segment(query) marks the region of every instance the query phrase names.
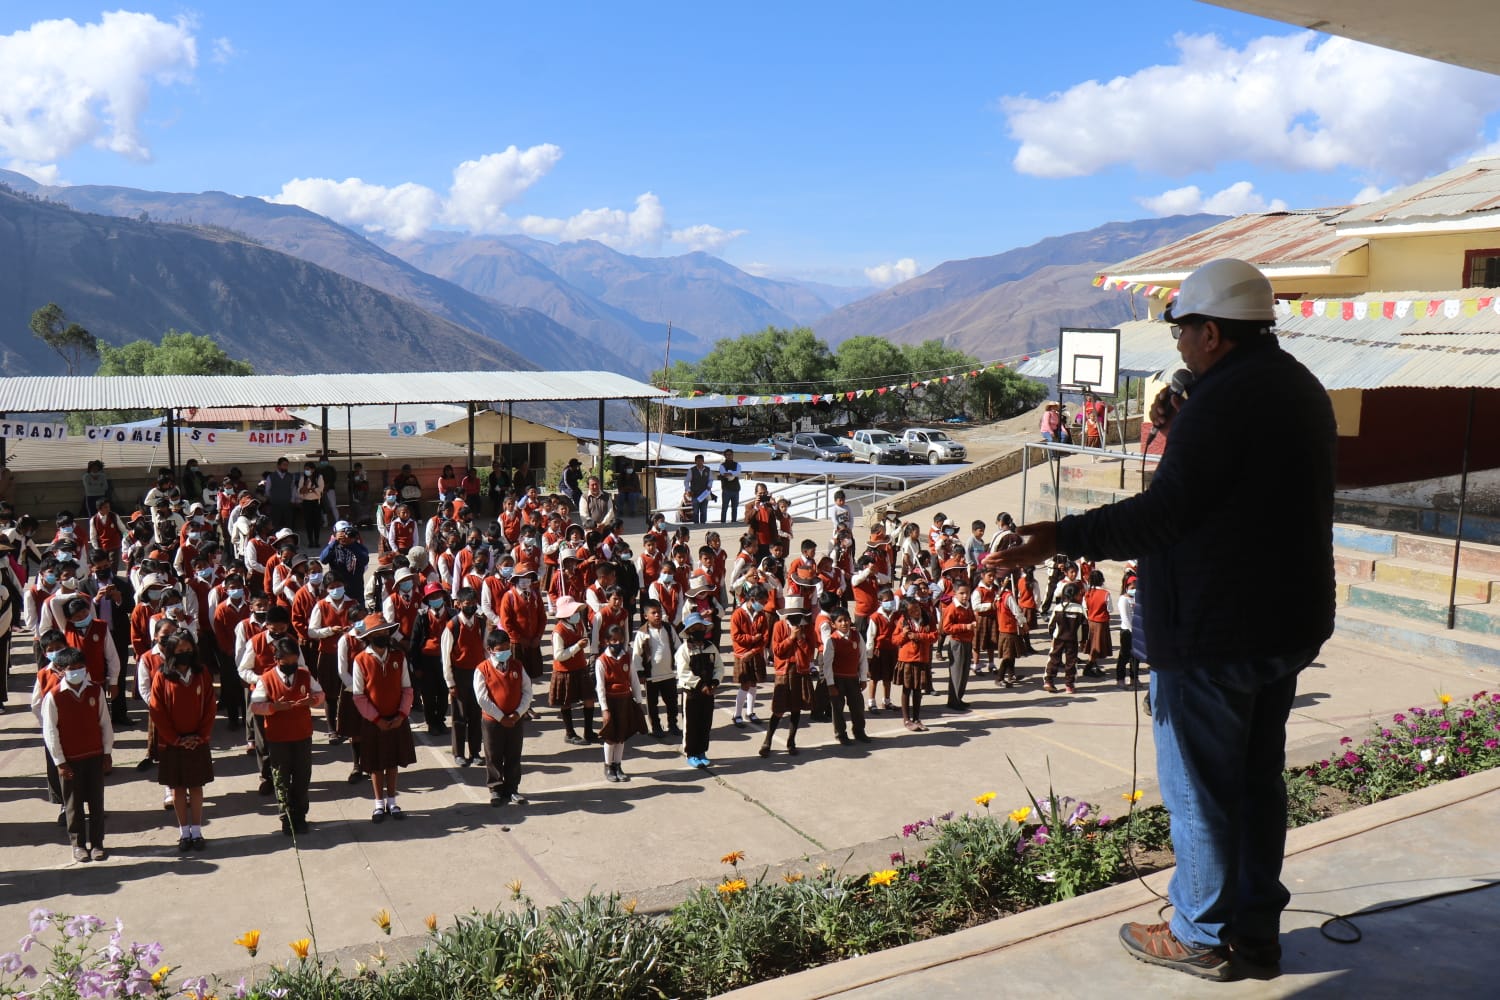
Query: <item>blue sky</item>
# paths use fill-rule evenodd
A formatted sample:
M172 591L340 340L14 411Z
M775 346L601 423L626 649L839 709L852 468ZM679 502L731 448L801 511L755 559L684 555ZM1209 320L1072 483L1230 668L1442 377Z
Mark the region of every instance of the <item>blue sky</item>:
M705 247L753 271L849 283L888 282L954 258L984 255L1109 221L1208 208L1230 211L1340 204L1437 172L1497 142L1500 79L1306 33L1197 2L1030 4L710 4L320 3L130 3L125 15L74 2L11 0L0 7L0 67L30 83L0 91L0 164L64 182L278 196L362 227L411 236L435 227L602 239L628 251L661 255Z

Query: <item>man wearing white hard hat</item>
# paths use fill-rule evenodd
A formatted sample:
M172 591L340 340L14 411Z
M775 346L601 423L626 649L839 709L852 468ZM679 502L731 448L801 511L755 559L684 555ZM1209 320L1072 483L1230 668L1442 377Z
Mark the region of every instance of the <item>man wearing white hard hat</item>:
M1153 424L1170 428L1170 440L1149 489L1138 496L1062 520L1022 526L1025 544L989 556L986 564L1007 567L1040 563L1059 550L1099 559L1140 558L1136 650L1150 649L1152 718L1162 799L1170 812L1177 865L1168 892L1174 911L1170 924L1124 924L1120 942L1137 959L1216 981L1280 966L1279 920L1290 896L1279 880L1285 843L1286 801L1283 779L1285 728L1300 671L1312 661L1333 628L1332 518L1336 430L1329 396L1314 376L1277 343L1272 285L1256 267L1243 261L1221 258L1189 274L1165 315L1185 367L1151 407ZM1224 573L1224 568L1261 563L1265 537L1249 529L1272 508L1278 512L1277 558L1285 598L1273 625L1246 614L1260 581Z

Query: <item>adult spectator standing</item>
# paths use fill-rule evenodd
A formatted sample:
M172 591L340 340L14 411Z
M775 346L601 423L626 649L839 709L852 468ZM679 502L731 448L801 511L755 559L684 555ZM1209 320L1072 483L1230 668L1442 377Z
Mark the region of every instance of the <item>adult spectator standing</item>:
M716 471L721 494L721 523L737 522L739 518L740 488L740 465L735 459L733 450L726 448L723 453L723 458Z
M368 477L361 462L353 463L349 484L350 514L348 519L357 526L371 525L370 500L371 487Z
M316 471L323 483L324 491L322 499L329 523L339 520L337 485L338 471L326 452L321 454L316 465Z
M272 524L277 530L287 527L293 527L293 496L298 477L289 471L289 460L284 456L277 460L276 468L265 476L266 499L270 508L269 512Z
M399 473L392 481L392 485L396 488L399 502L405 505L413 519L420 520L420 502L422 498L422 487L420 481L413 471L410 464L403 464Z
M319 559L345 587L347 593L357 601L364 590L364 579L370 556L369 550L362 542L355 528L350 522L341 520L334 524L333 537L320 553Z
M712 497L712 471L706 466L704 454L697 454L684 479L684 491L691 498L694 522L700 524L707 523L707 518L709 503Z
M624 516L634 517L638 513L642 499L641 478L633 463L625 462L620 468L615 478L616 489L617 512Z
M615 505L610 495L602 490L602 484L598 476L590 476L587 481L587 491L583 496L579 506L581 515L592 520L594 524L602 533L617 526L619 521Z
M1022 526L1025 544L991 555L986 564L1016 568L1038 563L1059 550L1105 560L1140 556L1142 637L1151 650L1151 706L1161 792L1171 817L1177 864L1169 889L1171 923L1123 925L1120 940L1134 958L1210 979L1233 979L1244 967L1275 968L1280 962L1279 921L1290 895L1279 880L1285 846L1286 794L1283 779L1285 728L1300 671L1311 662L1333 628L1332 499L1336 430L1329 398L1315 376L1279 346L1271 330L1275 317L1271 283L1248 262L1221 258L1190 274L1166 314L1183 361L1196 380L1186 396L1159 393L1150 413L1154 425L1170 425L1170 441L1149 490L1129 499L1055 522ZM1278 512L1279 614L1274 628L1242 612L1258 598L1259 579L1224 573L1224 569L1264 562L1264 539L1247 528L1273 509ZM1266 433L1259 413L1270 413L1299 432L1290 436Z
M110 497L112 488L103 461L93 460L87 464L82 480L84 495L84 507L91 518L95 513L99 502Z
M582 472L581 461L576 457L569 460L559 483L560 491L569 501L572 505L577 506L582 494Z
M511 476L509 470L496 459L492 463L489 473L487 490L490 502L492 516L498 518L503 508L504 502L511 486Z
M321 504L324 491L324 481L317 472L315 464L309 459L305 464L297 486L297 497L300 502L303 515L308 547L315 547L318 543L322 528Z
M535 474L528 461L522 461L516 470L513 478L512 489L517 497L524 495L528 490L537 486Z
M466 506L471 510L477 513L480 509L481 491L482 487L479 478L476 474L474 469L465 466L463 475L460 479L459 491L463 498Z

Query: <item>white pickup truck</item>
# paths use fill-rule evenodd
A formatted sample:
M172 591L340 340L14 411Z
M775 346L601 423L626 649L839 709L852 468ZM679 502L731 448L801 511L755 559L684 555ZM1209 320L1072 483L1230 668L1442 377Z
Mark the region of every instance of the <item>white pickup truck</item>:
M849 443L856 460L868 462L872 464L907 464L911 457L904 443L888 431L877 429L854 430Z
M963 445L950 437L943 430L927 428L910 428L905 430L902 439L913 460L920 460L925 457L926 461L931 465L965 461L967 453Z

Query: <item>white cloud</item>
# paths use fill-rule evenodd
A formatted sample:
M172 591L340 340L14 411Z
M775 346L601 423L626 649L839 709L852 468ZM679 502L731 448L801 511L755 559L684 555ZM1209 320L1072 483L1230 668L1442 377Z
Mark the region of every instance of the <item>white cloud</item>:
M213 39L210 58L217 64L224 64L230 61L237 53L230 39L223 36Z
M1231 216L1245 214L1286 211L1287 205L1282 199L1274 199L1269 202L1255 190L1251 181L1239 181L1214 194L1205 197L1201 189L1194 185L1171 189L1157 196L1137 198L1139 203L1158 216L1166 216L1205 213Z
M41 21L0 38L0 67L4 67L5 80L0 89L0 154L32 167L32 177L54 171L56 163L87 143L141 162L150 158L150 150L139 128L153 85L166 86L191 80L197 61L197 48L191 20L162 21L148 14L119 11L102 14L98 23L79 24L71 19Z
M921 272L915 259L908 257L892 262L888 262L864 268L864 275L873 284L880 286L888 286L909 280Z
M286 183L278 194L266 197L271 203L296 204L345 224L404 239L416 237L440 223L479 233L520 233L563 241L594 240L623 251L657 252L667 240L688 249L715 252L746 232L702 224L676 229L669 226L661 199L651 191L638 196L632 210L601 208L585 210L565 219L531 214L515 219L506 211L561 160L562 150L554 144L542 144L522 150L513 145L503 151L460 163L446 197L430 187L410 182L391 188L354 178L339 181L323 178L300 178Z
M55 164L40 164L23 160L11 160L6 163L6 169L22 174L42 185L51 186L58 186L66 183L61 180L59 166Z
M1452 160L1479 144L1485 119L1500 103L1500 77L1335 37L1321 39L1311 31L1291 35L1261 37L1236 50L1213 36L1177 35L1178 62L1154 66L1106 82L1088 81L1044 98L1008 97L1001 101L1013 137L1021 141L1013 165L1022 173L1048 177L1088 176L1118 163L1178 177L1233 161L1291 170L1329 170L1342 167L1407 182L1447 168Z
M1350 205L1361 205L1378 200L1397 189L1395 187L1382 189L1380 186L1371 184L1363 187L1351 198Z
M358 178L336 181L320 178L297 178L285 184L280 193L267 199L276 203L298 205L345 224L359 226L370 232L383 233L401 239L413 238L428 230L440 217L443 211L442 199L435 191L422 185L407 183L392 187L368 183Z
M550 171L562 157L562 149L554 144L541 144L522 151L514 144L502 152L488 154L476 160L463 161L454 171L454 178L444 212L444 221L480 232L505 230L509 226L503 210Z
M699 224L670 232L669 239L674 243L680 244L690 251L702 251L716 254L731 242L746 234L747 230L741 229L727 230L707 224Z

